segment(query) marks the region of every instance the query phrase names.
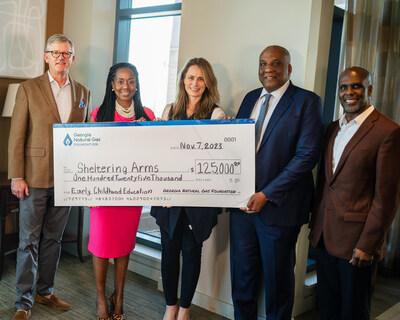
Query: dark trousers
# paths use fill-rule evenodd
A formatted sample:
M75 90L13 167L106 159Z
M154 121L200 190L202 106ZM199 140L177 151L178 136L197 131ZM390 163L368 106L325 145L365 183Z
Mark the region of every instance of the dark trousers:
M28 309L32 308L34 300L33 295L35 288L37 293L41 295L47 295L53 293L54 280L60 256L62 236L69 217L69 208L65 207L54 207L54 188L29 188L30 196L20 202L19 227L19 247L17 253L16 282L17 299L15 305L17 309Z
M376 264L364 267L355 267L351 265L347 259L343 259L332 256L328 253L322 244L319 245L317 256L317 301L321 320L370 320L370 304L372 292L372 280Z
M197 284L199 278L201 262L202 243L197 243L194 236L185 213L182 210L172 238L166 232L161 229L161 242L162 248L161 269L163 288L167 305L177 305L177 294L180 269L180 256L182 252L181 292L180 293L180 306L186 308L190 307L191 303Z
M236 320L257 320L257 305L260 287L263 285L265 289L265 298L266 320L290 320L291 316L294 298L294 282L295 248L300 227L282 227L265 225L259 214L250 214L234 211L230 217L231 274L232 288L232 296L234 307L234 316Z

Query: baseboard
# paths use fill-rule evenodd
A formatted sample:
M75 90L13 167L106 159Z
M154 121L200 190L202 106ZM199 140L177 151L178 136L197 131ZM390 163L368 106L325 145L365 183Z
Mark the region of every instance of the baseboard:
M210 311L223 316L230 319L233 319L234 312L233 309L233 305L230 303L213 298L200 292L196 291L196 292L193 299L193 304Z
M376 320L399 320L400 318L400 302L394 305L376 318Z
M159 282L161 278L161 251L136 243L135 250L131 253L129 262L128 269L129 270L145 277L153 280Z

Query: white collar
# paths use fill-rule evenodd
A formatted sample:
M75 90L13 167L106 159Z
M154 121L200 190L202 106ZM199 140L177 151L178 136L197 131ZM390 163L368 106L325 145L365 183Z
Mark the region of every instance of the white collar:
M369 107L356 117L350 121L347 121L345 114L342 115L339 120L339 124L340 128L348 124L348 123L352 123L352 122L360 126L365 120L373 111L375 109L373 105L370 105Z
M290 80L286 81L281 87L271 92L268 92L264 87L262 90L260 97L262 97L266 94L270 94L271 95L275 98L277 98L283 96L283 95L289 86L290 84Z
M48 73L49 81L50 83L54 83L54 82L58 84L55 79L54 79L49 71L46 73ZM64 87L70 84L70 80L68 76L67 78L67 81L65 83L62 87Z

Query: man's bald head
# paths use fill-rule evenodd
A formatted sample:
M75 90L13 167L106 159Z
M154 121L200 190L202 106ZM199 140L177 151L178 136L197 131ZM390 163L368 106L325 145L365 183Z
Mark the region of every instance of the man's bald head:
M339 77L339 81L346 75L353 73L357 74L358 76L364 80L366 79L370 85L371 83L371 76L369 71L361 67L357 66L347 67L343 72L342 71Z
M286 61L290 64L290 61L291 59L289 51L285 48L281 46L277 45L270 45L272 46L268 46L265 48L263 50L260 54L260 58L266 51L272 50L277 51L279 51L281 55L287 59Z

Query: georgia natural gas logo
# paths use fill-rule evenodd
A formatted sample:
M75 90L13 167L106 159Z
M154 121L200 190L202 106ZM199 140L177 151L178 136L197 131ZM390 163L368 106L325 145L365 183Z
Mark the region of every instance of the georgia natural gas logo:
M73 141L68 133L67 133L65 137L63 142L65 146L71 146L73 143Z
M63 141L63 144L67 147L74 145L75 146L98 146L98 145L102 138L94 136L92 133L88 132L75 132L73 133L66 133L65 137Z

